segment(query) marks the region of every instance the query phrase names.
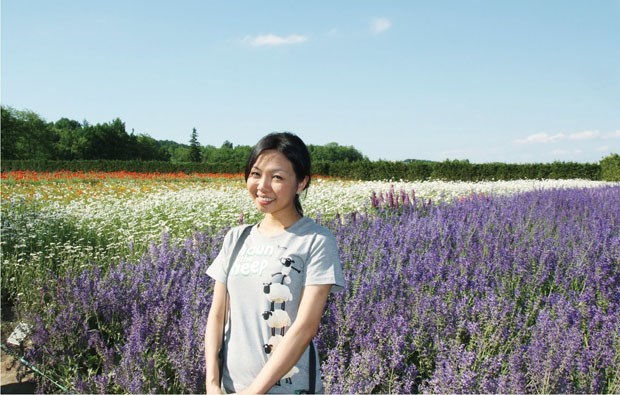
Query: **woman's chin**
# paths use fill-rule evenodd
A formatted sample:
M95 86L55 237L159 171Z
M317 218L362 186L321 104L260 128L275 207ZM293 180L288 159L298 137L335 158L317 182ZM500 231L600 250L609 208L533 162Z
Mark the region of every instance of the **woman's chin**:
M266 204L255 201L254 203L256 208L262 213L266 214L270 212L271 211L270 206L271 206L270 204Z

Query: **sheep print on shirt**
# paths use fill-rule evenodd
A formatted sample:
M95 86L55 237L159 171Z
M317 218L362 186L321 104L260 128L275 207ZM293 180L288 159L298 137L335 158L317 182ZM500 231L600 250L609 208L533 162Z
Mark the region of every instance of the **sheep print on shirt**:
M254 226L240 249L237 257L228 270L228 260L240 235L245 226L233 227L225 236L221 251L207 270L207 274L217 281L227 284L230 297L230 317L226 329L226 358L223 373L223 388L227 393L238 392L251 384L296 318L303 287L307 285L319 285L332 284L332 293L341 290L344 285L344 280L336 242L331 232L304 216L281 234L273 237L266 237ZM309 348L309 346L295 365L268 393L290 393L309 389ZM316 392L322 392L320 369L317 352L316 357Z

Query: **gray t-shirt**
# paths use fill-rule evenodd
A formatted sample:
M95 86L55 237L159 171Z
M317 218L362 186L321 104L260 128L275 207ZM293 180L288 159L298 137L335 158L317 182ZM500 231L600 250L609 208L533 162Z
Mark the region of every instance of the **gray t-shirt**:
M250 385L265 364L273 350L296 318L303 286L333 284L332 292L340 291L345 284L335 238L331 232L304 216L283 233L273 237L264 236L253 226L228 274L228 262L235 245L245 226L236 227L230 230L225 237L221 251L207 270L207 274L214 279L227 285L230 297L230 319L226 328L226 362L223 371L223 387L226 392L237 392ZM308 390L309 382L309 346L293 368L268 393L294 393L299 390ZM316 392L322 391L319 368L318 353L316 353Z

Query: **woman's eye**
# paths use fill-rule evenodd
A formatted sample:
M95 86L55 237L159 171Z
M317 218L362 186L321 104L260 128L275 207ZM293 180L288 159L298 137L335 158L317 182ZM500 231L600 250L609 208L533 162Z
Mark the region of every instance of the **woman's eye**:
M283 180L283 177L279 175L274 175L273 178L279 180Z

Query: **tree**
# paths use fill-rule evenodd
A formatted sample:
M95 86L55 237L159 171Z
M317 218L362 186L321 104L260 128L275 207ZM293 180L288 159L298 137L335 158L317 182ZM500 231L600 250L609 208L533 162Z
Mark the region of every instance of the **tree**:
M620 155L616 154L612 154L602 159L600 163L602 175L602 180L607 181L620 181Z
M157 140L145 134L141 134L134 136L132 132L131 136L135 141L135 148L132 156L134 159L138 159L148 161L156 160L157 161L170 161L171 157L170 153L159 144Z
M193 128L191 136L190 143L189 158L190 162L201 162L201 152L200 145L198 141L196 128Z
M118 118L109 123L97 124L93 126L88 125L84 126L85 134L88 143L84 155L84 159L97 159L120 160L130 159L130 150L131 140L125 129L125 124Z
M53 127L59 136L59 140L57 144L57 158L63 160L84 159L84 154L87 148L88 143L82 123L66 118L62 118L53 124Z
M1 154L3 159L55 159L55 154L54 149L59 137L54 128L37 114L28 110L20 111L9 107L1 106L2 118L2 144Z
M363 154L352 146L341 146L334 142L333 142L323 146L309 145L308 147L313 161L322 161L335 162L339 161L350 162L360 161L368 159Z
M17 159L17 145L18 133L16 129L17 120L14 114L15 110L10 107L1 106L1 120L2 132L0 135L0 147L1 151L0 156L3 159Z

